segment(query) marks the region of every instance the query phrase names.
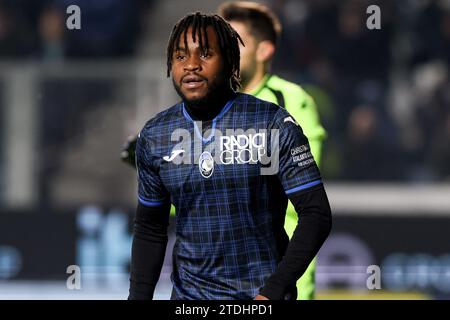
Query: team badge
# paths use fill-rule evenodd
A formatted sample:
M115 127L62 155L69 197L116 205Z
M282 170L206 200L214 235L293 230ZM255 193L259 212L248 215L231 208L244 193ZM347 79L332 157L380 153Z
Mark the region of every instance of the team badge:
M199 162L199 170L201 174L204 178L209 178L213 174L214 168L214 160L210 152L205 151L200 155Z

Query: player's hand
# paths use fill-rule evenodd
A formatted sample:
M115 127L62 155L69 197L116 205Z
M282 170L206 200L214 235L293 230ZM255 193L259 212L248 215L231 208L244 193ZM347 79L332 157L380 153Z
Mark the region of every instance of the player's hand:
M137 136L129 136L124 144L122 148L121 155L121 159L133 167L136 168L135 157L136 146Z
M262 295L258 295L253 299L256 300L270 300L268 298Z
M289 288L284 297L284 300L296 300L297 298L297 289L295 284Z

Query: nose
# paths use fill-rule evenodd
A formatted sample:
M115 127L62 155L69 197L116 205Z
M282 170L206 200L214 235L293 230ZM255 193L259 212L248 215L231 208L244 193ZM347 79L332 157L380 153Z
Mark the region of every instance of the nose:
M194 54L191 54L187 59L184 69L186 71L199 71L201 68L200 60L198 56Z

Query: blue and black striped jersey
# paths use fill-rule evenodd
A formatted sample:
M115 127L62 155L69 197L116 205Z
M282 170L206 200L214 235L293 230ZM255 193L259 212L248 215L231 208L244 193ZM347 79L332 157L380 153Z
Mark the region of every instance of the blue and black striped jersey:
M275 270L287 247L288 239L283 227L288 196L305 190L321 183L320 173L310 151L308 142L301 128L289 113L276 105L245 94L239 93L226 104L218 116L210 121L199 122L193 121L183 104L178 104L160 113L148 122L141 131L137 141L138 194L139 202L146 206L158 206L170 201L176 208L176 240L173 251L173 267L172 280L176 297L180 299L251 299L257 295L264 282Z

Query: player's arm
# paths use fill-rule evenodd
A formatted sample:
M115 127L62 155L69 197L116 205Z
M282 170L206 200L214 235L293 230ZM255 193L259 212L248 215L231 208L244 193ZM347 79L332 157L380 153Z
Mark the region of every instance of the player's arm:
M136 169L136 148L137 136L129 136L124 144L122 148L121 155L121 160ZM174 217L176 214L175 207L172 205L170 209L170 215Z
M152 299L156 285L160 275L164 259L168 238L167 233L167 229L169 222L169 215L170 205L169 196L158 174L157 162L152 155L152 139L146 138L144 130L137 139L136 148L136 161L138 172L138 204L134 224L134 231L131 258L130 283L129 295L128 299L132 300L141 299Z
M287 248L285 255L275 271L266 281L265 285L261 290L260 294L270 299L283 299L290 289L294 287L297 280L302 276L330 233L332 220L331 215L331 211L325 190L322 184L310 188L305 192L298 192L288 197L294 205L299 217L296 228Z
M157 206L148 207L139 203L136 211L136 215L134 223L134 233L132 247L129 296L128 300L143 300L152 299L155 288L161 272L168 240L167 231L169 213L170 207L169 203Z
M289 199L293 204L299 217L298 222L285 254L274 273L267 279L259 294L270 299L282 299L294 287L297 280L302 276L330 233L332 224L331 211L327 196L321 180L320 172L314 159L307 139L304 135L300 126L284 120L290 116L285 110L280 110L274 120L274 128L279 129L279 166L278 177Z

